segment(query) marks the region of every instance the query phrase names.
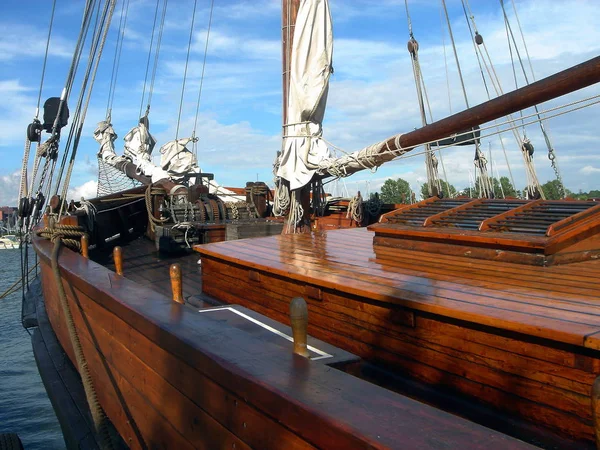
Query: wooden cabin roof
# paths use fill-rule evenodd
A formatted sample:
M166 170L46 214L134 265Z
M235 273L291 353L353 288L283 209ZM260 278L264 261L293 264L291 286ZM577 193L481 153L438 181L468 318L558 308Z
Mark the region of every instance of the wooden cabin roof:
M589 348L600 349L600 304L599 289L600 261L596 260L546 267L482 260L410 250L373 246L374 233L366 229L346 229L320 233L277 236L247 240L222 242L199 246L194 248L205 257L217 259L266 272L321 288L348 293L362 298L366 301L401 308L409 308L473 323Z

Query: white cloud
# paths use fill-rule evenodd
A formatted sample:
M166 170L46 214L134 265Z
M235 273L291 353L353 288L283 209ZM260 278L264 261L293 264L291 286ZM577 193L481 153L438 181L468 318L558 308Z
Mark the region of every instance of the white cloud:
M0 22L0 62L5 62L26 57L43 57L45 50L45 45L47 37L47 31L43 28L21 23L14 23ZM59 36L54 36L51 41L52 45L49 48L49 57L72 58L73 47L69 41Z
M587 165L579 170L579 171L585 175L592 175L590 174L600 173L600 168L594 167L590 165Z
M97 197L97 190L98 184L97 180L90 180L80 185L68 189L67 196L68 201L72 200L78 201L82 198L89 199Z
M20 180L20 170L9 174L0 176L0 206L16 206L18 201Z

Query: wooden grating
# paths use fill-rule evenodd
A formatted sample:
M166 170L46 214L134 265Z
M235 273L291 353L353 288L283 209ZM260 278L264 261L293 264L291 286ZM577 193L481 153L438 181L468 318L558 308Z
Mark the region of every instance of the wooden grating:
M576 262L600 257L600 240L597 236L600 231L600 203L587 201L541 200L530 201L515 199L470 199L466 198L448 199L433 198L387 214L382 219L379 223L368 228L375 232L374 244L407 249L418 249L438 253L468 256L481 259L496 259L527 264L546 265Z

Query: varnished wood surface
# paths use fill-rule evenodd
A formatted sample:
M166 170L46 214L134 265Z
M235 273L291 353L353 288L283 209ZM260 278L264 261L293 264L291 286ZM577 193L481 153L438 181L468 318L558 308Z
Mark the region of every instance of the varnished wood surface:
M239 298L239 303L281 321L287 320L285 313L290 296L303 295L308 299L310 334L346 349L371 361L391 366L397 371L443 389L448 388L575 440L593 441L590 392L593 381L600 370L597 338L600 325L598 261L546 268L387 248L373 247L371 231L360 229L331 231L323 234L283 236L255 240L250 243L226 242L196 248L203 255L204 291L229 303Z
M598 296L600 261L595 261L545 268L448 256L372 247L373 233L363 229L337 230L321 234L266 237L247 242L224 242L195 247L201 255L264 270L302 282L334 289L350 294L363 296L379 303L393 304L463 320L589 348L600 348L600 300Z
M343 373L282 350L278 346L254 340L241 330L194 312L147 288L114 273L65 249L60 258L63 280L95 383L104 389L98 389L98 395L106 411L133 448L165 446L212 448L223 445L227 448L245 448L254 439L254 448L308 448L312 445L323 448L480 448L484 449L531 448L526 444L357 379ZM49 265L50 243L36 239L34 244L40 256L44 286L51 322L68 354L72 356ZM247 408L247 416L238 416L237 405ZM282 442L273 442L273 436L282 438Z
M208 301L207 306L218 304L214 299L208 299L202 296L202 285L201 268L198 263L199 257L197 253L188 253L173 255L157 253L154 242L142 237L129 242L123 249L123 265L124 277L137 282L143 286L150 288L160 293L172 298L169 270L171 264L176 263L181 267L183 297L186 302L190 302L198 306L202 306L204 301ZM92 254L92 259L111 270L115 270L114 260L108 251Z

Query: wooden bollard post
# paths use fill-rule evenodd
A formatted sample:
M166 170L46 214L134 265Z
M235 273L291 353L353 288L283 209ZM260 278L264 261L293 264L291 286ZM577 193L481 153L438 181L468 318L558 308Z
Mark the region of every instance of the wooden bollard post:
M122 251L121 247L117 246L115 246L113 250L113 255L115 267L115 272L119 275L123 276L123 266Z
M172 290L173 300L178 303L183 304L185 303L183 296L182 287L182 276L181 269L179 264L172 264L170 267L170 274L171 284Z
M307 347L307 336L308 314L306 301L301 297L294 297L290 304L290 315L294 346L294 353L308 358L310 356Z
M89 238L87 234L84 234L81 238L81 250L82 256L86 258L87 259L89 259Z

